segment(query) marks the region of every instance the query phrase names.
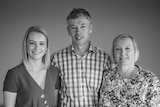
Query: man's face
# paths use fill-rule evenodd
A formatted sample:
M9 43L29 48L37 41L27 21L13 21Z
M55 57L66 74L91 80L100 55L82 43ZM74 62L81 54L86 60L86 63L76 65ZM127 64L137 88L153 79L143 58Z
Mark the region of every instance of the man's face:
M92 32L92 26L90 20L88 19L84 16L79 16L78 18L74 19L69 19L68 22L68 28L67 26L68 30L68 34L71 36L72 40L72 43L77 46L81 46L85 45L89 43L89 37Z

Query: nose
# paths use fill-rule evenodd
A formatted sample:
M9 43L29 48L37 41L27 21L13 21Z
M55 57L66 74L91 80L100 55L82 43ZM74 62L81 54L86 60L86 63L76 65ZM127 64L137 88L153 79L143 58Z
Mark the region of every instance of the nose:
M39 48L39 44L36 43L35 46L35 50L38 50Z
M121 56L124 56L126 52L125 51L124 49L121 49Z
M79 34L80 32L80 28L77 27L76 29L76 33Z

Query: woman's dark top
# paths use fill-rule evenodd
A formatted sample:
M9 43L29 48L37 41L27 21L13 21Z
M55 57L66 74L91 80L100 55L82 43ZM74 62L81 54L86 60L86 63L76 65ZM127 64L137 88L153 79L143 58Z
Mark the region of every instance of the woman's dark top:
M4 81L3 91L13 92L17 93L17 95L15 107L53 107L53 106L55 102L55 89L59 89L60 87L59 75L59 72L57 68L53 66L50 66L50 67L47 71L45 85L44 89L41 88L35 81L27 71L25 68L24 64L23 63L13 68L8 71Z

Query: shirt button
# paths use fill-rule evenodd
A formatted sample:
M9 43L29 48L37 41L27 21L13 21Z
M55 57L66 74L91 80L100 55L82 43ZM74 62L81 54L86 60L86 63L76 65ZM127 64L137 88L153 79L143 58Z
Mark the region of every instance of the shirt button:
M45 99L44 104L47 104L47 100L46 101Z
M43 94L42 93L41 98L44 98L46 96Z

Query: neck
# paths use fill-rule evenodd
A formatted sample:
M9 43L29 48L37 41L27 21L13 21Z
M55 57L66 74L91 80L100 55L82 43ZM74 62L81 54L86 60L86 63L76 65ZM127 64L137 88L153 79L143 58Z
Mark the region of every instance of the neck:
M118 66L118 71L121 77L126 78L128 78L133 77L136 72L135 71L135 65L131 65L133 66Z
M28 62L30 70L31 71L35 72L38 71L39 71L44 68L44 66L42 62L43 61L38 60L34 61L33 60L29 60Z
M81 46L73 45L73 46L75 50L78 55L82 56L88 51L89 47L89 42L88 44Z

